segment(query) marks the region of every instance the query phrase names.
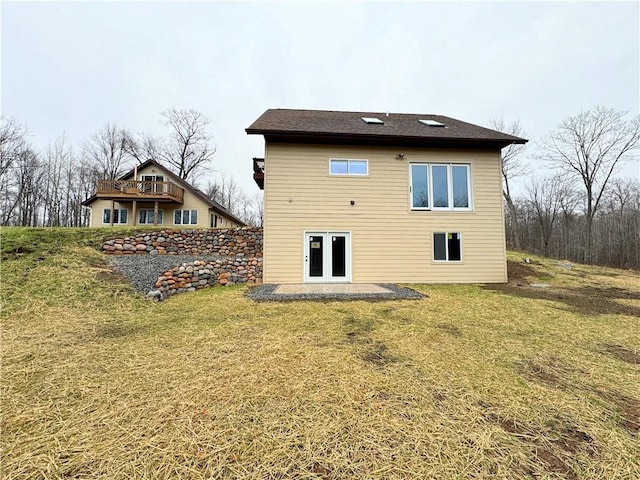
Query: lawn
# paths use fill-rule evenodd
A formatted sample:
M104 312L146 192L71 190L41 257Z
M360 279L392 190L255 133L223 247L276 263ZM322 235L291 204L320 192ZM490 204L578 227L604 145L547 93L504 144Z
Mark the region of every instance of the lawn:
M429 297L422 300L385 301L257 303L244 297L246 287L219 287L178 295L157 304L133 292L120 276L111 271L96 248L104 233L88 230L50 230L4 229L2 236L2 386L1 478L76 478L194 478L368 478L502 478L640 479L640 278L637 272L574 265L566 270L554 260L532 257L532 264L522 263L523 254L510 253L511 282L506 285L411 285ZM531 288L529 283L548 283L551 288Z

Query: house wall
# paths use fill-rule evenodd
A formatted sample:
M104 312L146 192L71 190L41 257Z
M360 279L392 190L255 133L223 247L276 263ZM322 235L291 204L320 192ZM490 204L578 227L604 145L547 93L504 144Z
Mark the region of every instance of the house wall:
M210 228L209 206L198 197L189 191L185 189L183 201L183 205L172 203L159 203L159 209L164 211L164 216L162 226L172 226L187 228ZM91 216L90 227L103 227L111 225L102 223L103 217L103 209L111 209L111 200L107 199L98 199L91 204ZM174 210L191 210L198 210L198 221L197 225L174 225ZM120 226L125 225L134 225L132 216L133 206L133 201L116 201L114 209L123 208L128 209L128 220L127 224L119 224ZM236 222L218 212L211 211L218 216L218 221L217 228L231 228L239 226ZM162 175L166 173L154 166L149 166L138 171L138 180L143 175ZM154 202L142 202L138 201L136 206L136 210L154 208Z
M351 231L352 257L352 283L378 282L430 283L435 282L506 282L506 256L499 152L439 150L375 147L306 145L268 143L266 147L264 230L264 283L296 283L304 281L304 231ZM457 212L429 211L410 211L409 166L410 162L455 162L471 164L473 211ZM462 236L462 261L458 263L438 263L433 261L432 239L434 232L460 232ZM329 175L329 158L368 159L370 173L363 177ZM404 160L395 159L399 152L405 153Z

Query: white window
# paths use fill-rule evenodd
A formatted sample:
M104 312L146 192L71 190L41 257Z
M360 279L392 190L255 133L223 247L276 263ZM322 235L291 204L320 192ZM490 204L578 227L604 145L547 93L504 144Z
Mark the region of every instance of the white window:
M174 210L174 224L177 225L190 225L188 224L194 225L198 223L198 210Z
M471 189L470 166L466 164L421 164L410 164L410 186L411 208L415 210L471 210Z
M368 160L364 159L330 159L330 175L345 175L364 176L368 175Z
M127 224L128 216L128 209L113 209L113 224ZM103 209L103 224L111 224L111 215L112 209Z
M459 262L462 260L462 253L461 234L458 232L438 232L433 234L433 257L434 261Z
M154 209L140 209L138 215L138 224L154 224ZM163 210L158 210L158 215L157 224L163 224Z

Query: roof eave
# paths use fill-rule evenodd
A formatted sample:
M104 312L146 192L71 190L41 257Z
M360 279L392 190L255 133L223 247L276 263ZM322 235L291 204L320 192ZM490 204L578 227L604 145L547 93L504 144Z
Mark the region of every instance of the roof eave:
M325 143L332 141L340 143L349 142L366 144L424 146L474 146L481 145L494 148L503 148L511 144L525 144L528 140L517 137L507 138L434 137L408 136L392 135L319 132L291 131L264 129L246 128L247 134L255 134L264 135L265 139L269 141L299 142L312 143L316 142Z

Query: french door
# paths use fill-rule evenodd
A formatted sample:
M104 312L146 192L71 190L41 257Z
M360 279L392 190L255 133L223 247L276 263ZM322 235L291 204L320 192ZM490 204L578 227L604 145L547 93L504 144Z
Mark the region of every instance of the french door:
M304 281L309 282L325 283L334 282L351 282L351 250L350 233L346 232L305 232L305 239L304 266L305 270Z

